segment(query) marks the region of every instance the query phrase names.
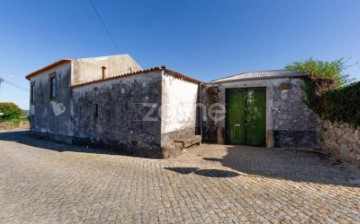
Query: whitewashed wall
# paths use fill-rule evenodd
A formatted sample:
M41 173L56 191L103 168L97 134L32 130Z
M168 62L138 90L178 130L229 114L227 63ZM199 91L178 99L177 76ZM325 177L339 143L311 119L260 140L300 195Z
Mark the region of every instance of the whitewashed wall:
M177 132L181 135L182 131L184 134L189 133L189 130L195 130L196 122L196 108L198 88L198 84L180 79L171 75L169 75L164 72L162 79L162 94L161 117L162 121L161 126L161 132L164 138L162 141L163 143L169 140L164 134Z

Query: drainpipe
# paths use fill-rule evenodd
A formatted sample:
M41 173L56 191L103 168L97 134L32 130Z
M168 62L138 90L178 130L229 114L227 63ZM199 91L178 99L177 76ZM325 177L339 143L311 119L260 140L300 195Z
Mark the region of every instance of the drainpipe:
M105 79L105 73L106 67L104 66L100 67L102 68L102 79Z

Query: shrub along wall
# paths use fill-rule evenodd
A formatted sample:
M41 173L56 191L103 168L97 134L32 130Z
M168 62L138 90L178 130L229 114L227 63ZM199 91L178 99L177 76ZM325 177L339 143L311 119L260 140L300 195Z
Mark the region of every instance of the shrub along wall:
M322 119L331 121L332 122L344 122L349 124L355 128L360 127L360 82L357 82L345 87L339 89L331 90L327 91L317 98L317 102L314 102L315 111L319 114Z
M352 162L353 164L360 165L360 82L358 82L339 89L327 91L319 96L312 106L322 119L322 129L321 133L322 139L322 148L345 160Z

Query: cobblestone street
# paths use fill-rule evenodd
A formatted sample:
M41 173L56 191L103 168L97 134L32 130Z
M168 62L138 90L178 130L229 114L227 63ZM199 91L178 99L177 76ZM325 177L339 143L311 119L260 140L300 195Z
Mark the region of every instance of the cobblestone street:
M141 158L114 154L103 151L64 145L30 138L28 131L16 130L12 132L0 132L0 223L248 223L360 223L360 188L359 184L360 174L357 168L328 156L308 151L225 146L204 144L200 147L188 149L186 153L174 159L162 160Z

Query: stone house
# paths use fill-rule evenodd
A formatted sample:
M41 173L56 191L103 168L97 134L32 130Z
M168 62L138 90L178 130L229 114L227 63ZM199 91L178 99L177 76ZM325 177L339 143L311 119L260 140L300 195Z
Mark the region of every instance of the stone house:
M112 56L77 59L62 59L27 75L31 87L30 106L30 127L32 135L39 137L71 144L100 146L150 157L167 158L179 155L183 148L200 143L202 137L204 141L225 144L239 144L255 146L280 147L301 147L306 146L317 147L319 143L319 126L317 118L302 102L303 93L301 87L307 75L281 70L245 73L204 83L162 66L143 70L129 55L116 55Z
M176 153L174 147L167 147L174 145L174 140L186 139L195 139L193 143L199 143L199 138L195 136L197 94L199 81L164 67L156 67L148 69L143 69L128 55L113 56L78 59L62 59L25 76L30 82L31 87L30 106L30 126L32 135L39 137L71 144L90 145L99 145L150 157L163 157L176 156L168 154ZM186 113L171 113L173 108L180 108L186 105Z

